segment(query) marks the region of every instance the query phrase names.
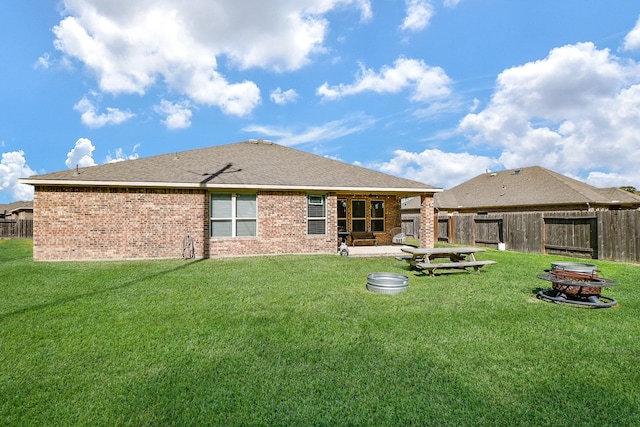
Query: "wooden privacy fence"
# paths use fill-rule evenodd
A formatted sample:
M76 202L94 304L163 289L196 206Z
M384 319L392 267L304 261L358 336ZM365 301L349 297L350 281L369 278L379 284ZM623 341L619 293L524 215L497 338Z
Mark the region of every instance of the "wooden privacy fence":
M595 259L640 263L640 211L633 210L557 212L510 213L479 215L475 214L441 215L437 216L436 239L454 244L488 246L497 247L498 243L504 243L507 250L523 252L556 254Z
M0 239L19 238L33 238L33 220L28 220L0 220Z
M420 220L419 216L413 216L402 219L402 232L407 236L418 238L420 237Z

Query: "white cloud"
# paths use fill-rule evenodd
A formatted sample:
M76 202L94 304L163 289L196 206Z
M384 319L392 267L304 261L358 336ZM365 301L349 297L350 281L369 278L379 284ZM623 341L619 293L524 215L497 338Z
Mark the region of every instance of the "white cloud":
M622 49L627 51L640 49L640 17L636 23L634 27L625 37L623 44Z
M243 69L256 67L280 71L296 70L308 64L314 55L325 51L324 41L328 28L326 14L339 7L358 8L364 21L372 16L370 0L321 0L280 1L244 0L231 1L197 0L186 2L177 2L170 0L110 0L64 0L66 16L54 28L56 49L68 57L78 60L96 75L100 89L107 92L144 94L153 85L162 82L172 90L197 102L217 106L226 114L241 116L249 114L260 102L260 91L255 83L250 81L230 82L219 68L218 60Z
M191 122L192 112L190 108L190 103L187 101L172 103L166 100L161 100L160 104L155 106L154 109L158 114L165 116L162 122L168 129L181 129L191 127Z
M387 162L370 165L375 169L389 174L419 181L428 184L447 189L476 176L482 173L499 167L498 161L489 157L474 155L467 153L449 153L436 149L429 149L420 153L410 152L403 150L396 150L392 159Z
M605 173L597 171L590 172L584 182L594 186L603 188L629 186L637 187L640 182L640 171L628 173L624 175L613 173Z
M270 97L271 101L279 105L284 105L296 101L299 97L298 93L293 89L289 89L284 92L280 87L270 92Z
M443 4L445 7L449 7L453 8L457 6L462 0L444 0Z
M459 113L460 111L464 111L464 105L459 101L455 99L447 99L440 101L436 101L427 105L425 108L418 108L413 110L411 114L414 117L421 120L432 120L442 116L454 113Z
M75 143L74 149L67 153L67 159L65 162L66 166L70 169L78 167L83 167L94 166L96 164L93 158L93 152L95 148L90 140L86 138L79 138Z
M28 166L22 150L18 151L2 153L2 158L0 162L0 192L7 192L15 201L29 200L33 200L33 186L19 183L17 179L28 177L36 173Z
M122 161L127 160L131 160L138 159L139 155L136 151L140 144L136 144L133 148L132 153L128 155L123 152L125 151L121 148L117 148L115 151L115 156L112 157L110 152L106 158L106 163L113 163Z
M50 65L50 56L47 52L40 57L38 59L34 64L34 68L38 69L39 68L48 69Z
M484 110L467 115L461 122L460 129L478 143L488 143L503 150L499 161L507 168L540 165L559 172L579 176L581 171L599 170L605 174L614 173L621 177L628 176L637 177L637 166L640 162L640 67L633 62L620 60L607 50L598 50L591 42L554 48L545 59L505 70L499 75L496 89L490 102Z
M116 108L106 107L106 113L98 114L95 106L87 97L83 97L79 102L74 105L74 109L81 113L81 119L82 123L91 128L99 128L108 125L115 125L120 124L128 120L134 116L131 112L126 111L122 111Z
M244 128L243 131L249 133L260 134L272 139L277 143L281 145L290 146L311 142L319 142L338 139L345 136L361 132L371 127L375 122L373 118L359 116L350 118L332 121L323 124L319 126L313 126L298 132L293 130L278 128L267 126L259 126L255 125Z
M432 4L426 0L407 0L407 14L400 27L402 30L419 31L427 27L433 15L434 11Z
M421 60L402 58L396 60L393 67L383 67L379 73L361 66L360 72L356 76L356 81L351 84L340 84L336 86L330 86L326 82L316 90L318 95L327 100L335 100L345 96L371 91L378 93L397 93L411 86L413 90L411 101L426 101L447 96L451 93L451 81L442 68L429 66Z

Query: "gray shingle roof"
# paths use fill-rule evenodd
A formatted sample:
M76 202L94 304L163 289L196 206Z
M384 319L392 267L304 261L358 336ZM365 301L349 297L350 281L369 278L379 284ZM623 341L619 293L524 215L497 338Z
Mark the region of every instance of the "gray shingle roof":
M20 210L28 210L33 209L33 201L15 201L17 202L12 202L8 204L0 204L0 214L8 213Z
M20 181L27 184L90 185L140 185L221 188L274 188L342 190L357 189L364 191L432 192L440 190L435 187L415 181L397 177L284 146L261 141L247 141L131 160L34 176Z
M451 189L435 195L435 206L442 210L501 208L505 207L552 206L583 204L619 204L640 205L640 197L631 193L617 189L600 189L579 181L538 166L482 174Z
M421 206L421 202L420 197L412 197L402 202L401 207L402 210L420 210Z

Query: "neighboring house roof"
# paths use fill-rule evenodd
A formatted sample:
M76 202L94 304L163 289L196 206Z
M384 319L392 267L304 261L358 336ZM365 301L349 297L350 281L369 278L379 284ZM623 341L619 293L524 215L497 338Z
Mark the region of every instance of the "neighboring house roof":
M640 203L640 195L621 189L621 188L612 187L610 188L601 188L597 189L606 199L611 200L610 204L617 204Z
M482 174L451 189L435 195L435 207L442 210L505 208L512 207L579 205L616 205L634 207L640 206L640 196L618 189L600 189L563 175L538 166L529 167Z
M401 205L401 210L404 211L410 211L414 210L418 212L420 211L421 207L421 201L420 197L411 197L411 198L404 200Z
M33 201L17 201L7 204L0 204L0 215L4 215L9 214L13 212L27 210L33 210Z
M287 189L349 191L412 193L437 192L442 190L420 182L393 176L306 152L260 140L248 141L107 164L33 176L19 181L31 185L122 186L197 188L261 189Z

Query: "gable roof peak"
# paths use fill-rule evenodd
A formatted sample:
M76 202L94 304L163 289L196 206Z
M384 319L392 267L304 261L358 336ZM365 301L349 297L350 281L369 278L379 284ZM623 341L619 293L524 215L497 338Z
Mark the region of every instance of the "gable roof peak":
M562 174L544 168L540 166L530 166L494 172L488 172L481 174L442 193L436 195L436 206L440 209L480 209L514 207L541 206L553 206L591 204L616 204L611 196L613 192L600 189ZM632 204L637 201L625 198L627 204ZM622 194L616 193L616 199L622 199Z

